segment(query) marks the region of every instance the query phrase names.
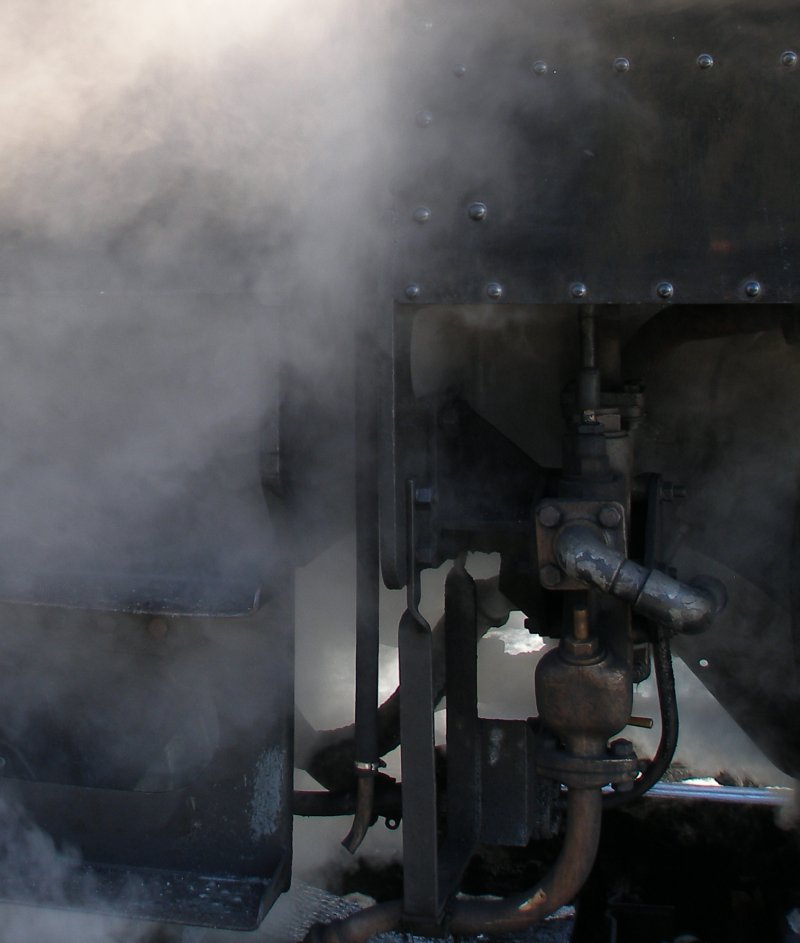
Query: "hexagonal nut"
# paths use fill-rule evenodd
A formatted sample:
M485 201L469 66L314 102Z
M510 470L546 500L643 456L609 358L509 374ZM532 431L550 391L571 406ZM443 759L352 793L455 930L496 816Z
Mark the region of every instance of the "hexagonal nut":
M560 569L556 566L552 564L548 564L540 568L539 575L541 585L547 588L556 588L562 581L563 575Z
M622 738L613 741L610 745L610 751L613 756L619 758L632 758L636 756L632 741Z
M579 660L586 660L593 659L597 656L600 646L597 638L592 638L584 640L578 640L570 636L565 636L562 643L564 652L572 659Z

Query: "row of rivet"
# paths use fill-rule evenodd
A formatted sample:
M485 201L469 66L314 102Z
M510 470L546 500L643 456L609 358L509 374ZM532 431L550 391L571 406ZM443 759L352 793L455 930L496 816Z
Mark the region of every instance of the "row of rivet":
M672 283L664 281L656 284L655 293L660 300L669 301L674 297L675 289ZM500 301L504 294L504 287L499 282L490 282L485 287L485 294L492 301ZM751 299L756 299L760 297L762 292L762 285L757 280L749 280L744 284L743 289L745 296ZM589 294L587 286L579 281L569 285L569 293L573 299L580 300L587 298ZM413 301L418 299L422 292L421 286L415 282L406 286L405 293L406 298Z
M794 68L800 60L798 53L792 50L786 50L779 57L780 64L787 68ZM619 56L612 61L612 67L616 72L623 73L630 71L632 65L629 57ZM712 68L715 63L714 57L709 53L701 53L696 60L696 65L701 69L706 70ZM546 60L538 59L532 63L531 68L534 74L542 76L551 71ZM463 78L467 73L467 66L460 62L453 69L453 74L458 78Z
M797 52L790 50L785 50L779 57L780 64L787 68L794 68L800 59ZM706 70L712 68L715 63L714 57L709 53L702 53L696 57L696 65L701 69ZM614 59L612 63L613 69L618 72L628 72L631 68L631 62L629 58L621 56ZM531 69L537 75L545 75L550 71L547 62L541 59L533 62ZM457 65L455 72L456 76L463 76L466 72L466 67Z
M488 213L488 209L485 203L479 202L472 202L467 209L467 216L472 220L478 222L485 220ZM412 217L414 221L420 224L426 223L431 219L433 214L429 207L421 205L413 209Z
M415 119L417 125L422 128L430 127L435 122L431 110L423 109L416 114ZM794 68L800 59L795 51L787 50L780 55L780 63L787 68ZM704 53L697 56L696 63L701 70L708 70L716 64L712 54ZM631 70L631 61L626 57L618 57L613 60L613 69L619 73L625 73ZM532 66L532 71L538 75L546 75L550 70L547 63L543 60L536 60ZM453 72L459 77L463 77L466 73L466 66L458 65ZM554 74L558 70L552 69Z

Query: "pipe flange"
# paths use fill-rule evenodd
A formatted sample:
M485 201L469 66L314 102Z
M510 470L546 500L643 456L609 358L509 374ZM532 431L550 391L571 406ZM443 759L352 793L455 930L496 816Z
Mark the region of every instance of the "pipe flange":
M556 546L558 538L565 527L579 523L590 527L605 544L622 554L627 556L627 522L624 508L619 502L607 501L592 501L564 499L544 499L535 508L536 539L540 580L544 587L551 590L570 591L586 589L586 584L565 574L558 564Z
M633 783L639 774L639 761L632 749L629 756L618 756L611 753L595 757L585 757L572 755L559 748L541 748L536 757L536 770L540 775L574 788L601 788L609 784Z

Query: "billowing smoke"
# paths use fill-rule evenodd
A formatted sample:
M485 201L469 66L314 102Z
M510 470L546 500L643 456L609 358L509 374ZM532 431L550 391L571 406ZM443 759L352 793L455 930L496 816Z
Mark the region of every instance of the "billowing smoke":
M357 303L365 304L378 257L374 224L380 141L374 119L383 94L372 23L350 4L190 3L163 3L7 4L3 10L0 185L0 357L3 447L1 521L15 560L31 572L68 556L72 568L191 559L192 565L240 570L269 552L269 523L260 509L259 450L273 451L279 378L304 417L297 451L316 439L317 465L346 453L352 333Z
M110 788L170 790L185 783L214 756L222 729L252 736L254 709L284 715L292 705L269 702L269 690L287 690L284 679L270 679L268 639L252 659L249 624L219 640L212 620L127 619L78 613L135 604L157 611L166 594L176 612L200 598L199 612L246 610L280 567L304 561L349 524L352 459L352 335L370 303L384 231L376 226L386 166L375 119L386 93L379 40L384 15L365 17L357 4L237 0L45 3L8 2L0 12L0 124L4 127L0 180L0 600L76 606L72 616L4 606L0 642L4 685L2 730L7 776ZM57 848L11 807L3 810L9 849L46 883L72 868L73 851ZM280 528L264 501L265 489L300 510L292 532ZM116 938L114 926L80 924L75 939ZM37 938L49 938L47 917L29 925ZM321 608L313 617L313 632L322 634Z

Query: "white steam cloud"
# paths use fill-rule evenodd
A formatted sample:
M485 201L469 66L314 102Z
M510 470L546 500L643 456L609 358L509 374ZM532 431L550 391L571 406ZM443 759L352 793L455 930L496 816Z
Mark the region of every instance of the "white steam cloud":
M373 118L384 103L386 75L373 67L381 59L379 16L363 17L360 4L240 0L84 0L12 0L0 9L0 451L0 597L35 598L45 589L57 600L66 584L90 607L99 586L147 586L152 577L244 583L253 589L288 549L278 538L261 490L265 455L274 466L281 394L300 419L290 446L305 481L297 486L306 515L301 534L311 548L324 518L347 520L346 490L351 469L352 359L350 339L378 265L380 229L375 225L386 168ZM46 638L52 615L29 617L31 635L46 647L39 672L23 652L8 729L25 743L43 712L59 719L71 702L108 747L107 720L133 724L135 742L146 726L156 753L175 718L158 721L159 697L197 718L195 691L203 704L198 743L177 744L196 765L216 732L213 704L229 729L247 729L256 692L268 683L266 658L244 679L223 647L217 680L240 685L220 695L201 675L212 629L168 625L165 640L135 636L138 656L103 632L97 617ZM4 907L3 943L19 940L137 940L152 932L119 923ZM5 808L0 821L1 853L51 884L72 873L77 857ZM4 608L0 652L6 670L17 664L22 622ZM127 679L109 715L95 686L103 679ZM138 708L132 680L143 656L149 673ZM110 753L105 759L133 782L136 762ZM177 733L161 752L175 753ZM87 646L75 649L75 630Z

